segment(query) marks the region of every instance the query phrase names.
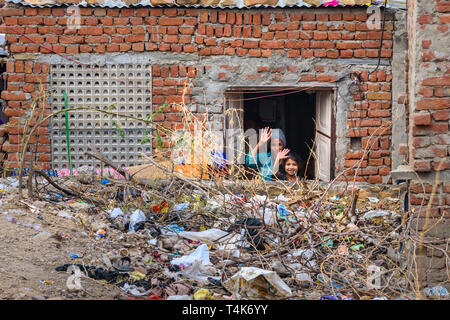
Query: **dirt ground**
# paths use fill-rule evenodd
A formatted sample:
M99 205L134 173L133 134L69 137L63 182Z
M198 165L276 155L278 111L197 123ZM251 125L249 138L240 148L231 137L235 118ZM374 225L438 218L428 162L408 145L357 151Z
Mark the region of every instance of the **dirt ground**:
M95 263L100 254L111 250L111 244L105 239L97 240L80 229L73 220L57 216L57 212L43 210L38 214L33 213L24 205L9 195L1 199L0 214L0 272L2 276L0 282L0 299L119 299L127 297L117 286L104 284L86 277L81 278L82 290L72 291L66 286L70 274L66 272L55 272L55 267L70 263L87 264ZM72 239L52 237L61 232ZM76 259L69 257L70 253L75 253L83 257ZM21 225L8 221L8 217L20 221ZM23 224L41 225L38 230Z

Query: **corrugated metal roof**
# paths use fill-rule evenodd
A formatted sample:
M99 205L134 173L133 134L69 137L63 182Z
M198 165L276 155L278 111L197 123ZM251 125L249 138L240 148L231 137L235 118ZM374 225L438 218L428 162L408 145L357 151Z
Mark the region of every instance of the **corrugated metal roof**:
M297 7L342 7L365 6L372 5L406 9L407 0L83 0L78 4L79 0L4 0L7 2L28 6L35 7L70 6L72 5L86 7L128 8L133 7L166 7L170 6L183 7L192 7L196 8L200 7L217 8L247 8L270 7L274 8Z

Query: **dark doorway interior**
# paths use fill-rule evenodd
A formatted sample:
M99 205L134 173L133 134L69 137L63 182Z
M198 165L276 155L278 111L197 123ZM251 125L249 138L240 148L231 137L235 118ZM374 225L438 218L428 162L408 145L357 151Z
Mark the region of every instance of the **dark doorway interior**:
M315 126L314 122L315 114L315 93L310 94L303 91L293 90L262 90L265 92L249 92L244 94L244 131L250 128L259 129L267 126L273 128L281 128L286 136L287 143L286 147L295 152L303 159L304 163L308 162L305 175L305 167L301 175L306 177L306 179L314 179L315 175L314 170L314 158L312 157L308 160L310 153L313 148L313 143L315 135Z
M6 80L4 76L6 73L6 64L2 63L0 63L0 96L1 98L1 92L7 89L6 86ZM0 98L0 124L4 124L8 122L8 118L5 116L4 111L6 107L6 102Z

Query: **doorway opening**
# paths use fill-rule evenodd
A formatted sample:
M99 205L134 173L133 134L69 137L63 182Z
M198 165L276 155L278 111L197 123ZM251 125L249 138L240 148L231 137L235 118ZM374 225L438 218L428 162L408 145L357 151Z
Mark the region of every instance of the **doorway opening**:
M270 87L258 88L240 88L229 92L228 96L230 101L228 107L241 111L241 125L245 131L252 128L259 134L264 127L279 128L283 131L287 142L285 147L298 154L304 164L298 173L305 179L312 180L317 178L323 181L329 181L334 177L335 129L333 110L333 91L329 89L306 90L299 88L274 88ZM248 144L243 152L248 153Z
M315 120L315 101L316 97L314 93L309 94L303 91L291 93L292 89L275 93L244 93L244 131L251 128L255 129L259 135L259 130L266 127L275 128L280 128L284 133L287 143L285 147L298 154L302 160L304 165L298 172L307 179L314 179L315 175L314 168L314 158L308 160L311 150L313 150L315 131L314 118Z
M3 91L7 89L6 78L6 64L4 63L0 63L0 97L1 97L2 90ZM0 124L6 124L8 121L8 119L4 113L4 111L6 108L7 104L4 100L0 98Z

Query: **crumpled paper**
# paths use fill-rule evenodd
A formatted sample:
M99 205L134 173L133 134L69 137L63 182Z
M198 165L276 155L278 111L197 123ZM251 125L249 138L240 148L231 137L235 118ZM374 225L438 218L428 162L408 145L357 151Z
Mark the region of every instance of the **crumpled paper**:
M255 267L243 267L227 281L223 285L233 295L233 299L240 299L244 298L253 299L273 299L286 297L292 295L291 289L286 284L277 274L276 272L257 268Z

